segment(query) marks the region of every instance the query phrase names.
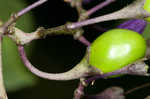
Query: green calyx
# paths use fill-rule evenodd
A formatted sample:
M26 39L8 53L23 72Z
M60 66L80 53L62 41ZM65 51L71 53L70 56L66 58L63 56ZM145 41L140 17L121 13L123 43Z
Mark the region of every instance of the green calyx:
M99 69L102 73L105 73L112 72L130 64L134 62L138 59L143 58L146 52L146 43L144 39L141 35L136 32L130 30L124 29L115 29L108 31L103 34L100 36L91 44L89 52L89 63L90 65L95 67Z
M144 9L150 13L150 0L145 0ZM144 20L150 21L150 17L149 17Z

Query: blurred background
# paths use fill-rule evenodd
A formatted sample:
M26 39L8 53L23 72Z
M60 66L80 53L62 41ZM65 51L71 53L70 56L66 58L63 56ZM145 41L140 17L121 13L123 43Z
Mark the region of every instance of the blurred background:
M2 52L3 58L3 65L4 71L3 69L5 85L7 90L8 98L11 99L72 99L74 92L78 85L79 80L65 81L52 81L43 79L35 76L26 69L22 63L18 54L16 45L12 40L7 37L5 37L3 41L3 48ZM58 73L67 71L74 67L83 57L86 50L86 46L82 44L78 41L74 40L72 36L67 36L62 35L58 36L49 36L44 39L37 40L30 43L25 46L26 51L29 59L34 66L43 71L53 73ZM17 22L16 26L24 31L29 32L35 31L38 27L42 27L49 28L65 24L66 22L73 21L77 21L78 16L75 8L71 8L69 4L63 2L63 0L49 0L48 2L33 10L21 17ZM97 80L93 86L89 85L85 90L85 94L95 94L100 92L109 87L114 86L118 86L124 88L126 91L141 85L145 83L150 83L150 77L130 76L121 76L123 77L108 79L109 80L101 79ZM20 10L36 1L37 0L0 0L0 19L6 21L12 13L14 13ZM125 20L119 20L115 21L112 21L99 23L95 25L91 25L86 27L84 27L85 31L84 36L91 42L98 36L103 32L98 29L100 28L109 29L114 28L118 25ZM91 17L102 15L118 10L126 6L135 0L117 0L117 1L93 14ZM142 99L150 94L150 87L148 87L134 92L126 96L129 99ZM93 2L87 3L83 5L86 10L93 7L99 3L105 0L90 0ZM150 33L148 29L150 26L149 24L144 32L144 38L150 38Z

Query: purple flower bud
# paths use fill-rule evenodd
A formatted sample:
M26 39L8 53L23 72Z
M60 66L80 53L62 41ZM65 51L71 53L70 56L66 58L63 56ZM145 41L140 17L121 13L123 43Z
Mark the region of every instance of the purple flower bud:
M142 34L142 33L144 30L147 24L147 22L141 19L131 19L133 20L126 21L118 26L117 28L126 29L132 30L141 34Z

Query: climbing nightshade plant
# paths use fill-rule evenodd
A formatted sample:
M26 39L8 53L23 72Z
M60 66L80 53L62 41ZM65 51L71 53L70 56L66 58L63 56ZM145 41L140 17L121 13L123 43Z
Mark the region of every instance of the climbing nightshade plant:
M81 99L84 95L88 98L93 97L96 99L125 99L123 89L115 87L109 88L95 96L89 96L84 94L84 88L90 83L100 78L108 79L114 77L119 77L126 74L130 75L149 76L148 71L148 65L144 62L149 59L149 47L146 40L141 34L142 34L145 28L148 23L150 15L150 4L149 0L137 0L116 12L93 18L89 18L93 13L114 2L114 4L116 0L107 0L88 10L85 10L82 5L86 2L94 2L94 0L65 0L63 1L69 3L71 7L75 7L78 13L79 17L77 22L68 22L63 25L51 28L46 29L43 27L38 28L35 32L30 33L26 33L22 30L16 27L15 24L17 24L17 20L22 16L34 8L48 1L46 0L38 0L38 1L29 6L14 14L5 22L1 24L0 31L0 42L2 42L3 37L6 36L10 37L16 44L18 48L18 52L22 60L25 65L29 70L31 72L37 76L45 79L52 80L68 80L81 79L78 87L75 91L74 95L74 99ZM44 72L34 67L28 59L24 50L24 46L34 40L41 39L49 35L61 35L63 34L68 35L72 35L75 40L79 40L82 43L87 46L86 52L82 60L75 66L70 70L66 72L62 73L50 73ZM114 29L108 30L98 37L91 44L83 35L84 31L85 30L81 27L89 25L106 21L115 20L120 19L131 19L124 22ZM7 96L3 82L2 67L2 60L1 62L2 57L0 56L0 87L0 99L7 99ZM115 92L120 93L116 94ZM0 48L1 50L1 43Z

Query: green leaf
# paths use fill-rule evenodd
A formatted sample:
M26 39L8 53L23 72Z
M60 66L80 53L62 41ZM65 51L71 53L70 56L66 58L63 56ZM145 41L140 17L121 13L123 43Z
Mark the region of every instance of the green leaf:
M149 23L143 33L144 38L146 39L150 39L150 23Z
M27 70L23 64L18 53L17 47L15 43L7 37L6 36L3 40L2 50L3 66L4 79L5 85L7 89L7 91L11 91L18 90L21 88L22 88L34 85L36 82L37 78ZM27 6L27 5L24 0L0 0L0 19L2 19L2 21L7 21L11 14L17 12ZM35 23L34 22L34 18L31 13L28 13L21 17L17 22L16 27L17 27L27 32L29 32L33 31ZM31 54L33 50L30 50L34 48L34 45L32 45L28 50L28 54Z

